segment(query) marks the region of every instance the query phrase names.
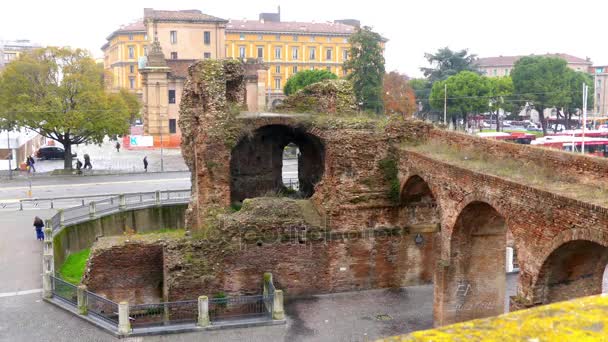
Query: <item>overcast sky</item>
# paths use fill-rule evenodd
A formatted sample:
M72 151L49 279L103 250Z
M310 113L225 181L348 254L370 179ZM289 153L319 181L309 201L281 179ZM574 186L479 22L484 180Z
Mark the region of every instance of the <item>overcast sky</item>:
M44 1L14 1L3 1L0 5L0 40L29 39L44 45L66 45L89 49L97 58L102 56L100 49L108 35L122 25L143 17L143 7L172 10L183 9L199 9L208 14L228 19L257 19L259 12L273 12L280 4L283 21L331 21L335 19L354 18L371 27L389 39L386 50L387 71L397 70L414 77L421 76L419 68L427 65L423 54L447 46L453 49L467 48L472 53L483 56L554 53L566 53L583 58L590 57L595 65L608 64L608 49L605 38L608 0L582 0L574 1L554 0L436 0L390 1L386 0L364 1L311 0L301 1L259 0L205 1L181 0L141 0L71 1L64 0Z

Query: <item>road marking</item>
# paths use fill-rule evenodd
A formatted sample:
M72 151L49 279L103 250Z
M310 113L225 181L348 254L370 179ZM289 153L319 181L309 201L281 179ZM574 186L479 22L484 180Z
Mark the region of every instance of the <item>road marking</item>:
M33 290L28 290L18 291L14 292L0 293L0 298L6 297L10 297L24 295L32 294L37 293L41 293L42 291L42 289L31 289Z
M144 183L167 182L174 182L178 181L191 180L191 177L185 177L183 178L160 179L140 180L119 181L111 182L87 183L70 184L70 183L61 184L39 185L33 185L31 189L54 188L61 186L78 187L89 186L93 186L113 184L123 184ZM7 188L0 187L0 191L11 190L25 190L29 189L29 186L22 186L20 187L5 187Z

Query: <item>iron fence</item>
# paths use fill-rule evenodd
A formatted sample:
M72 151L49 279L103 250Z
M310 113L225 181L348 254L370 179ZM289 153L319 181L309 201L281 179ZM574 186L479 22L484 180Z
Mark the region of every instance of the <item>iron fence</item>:
M53 296L55 296L72 305L75 306L77 305L77 288L76 286L65 281L55 276L51 276L51 287Z
M132 327L143 327L167 325L194 323L198 320L198 300L189 300L187 301L181 301L152 304L142 304L129 306L129 316Z
M229 297L219 298L214 298L209 300L209 316L211 322L219 322L229 320L272 317L272 312L268 309L272 307L273 296L256 295L252 296Z
M118 325L118 304L114 302L89 291L85 291L86 302L87 308L87 312L113 325Z

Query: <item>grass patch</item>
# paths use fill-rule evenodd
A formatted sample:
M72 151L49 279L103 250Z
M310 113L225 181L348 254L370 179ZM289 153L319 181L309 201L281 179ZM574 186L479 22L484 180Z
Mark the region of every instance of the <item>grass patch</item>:
M86 264L90 254L90 248L74 253L70 254L65 261L61 267L59 272L63 280L64 280L75 285L81 284L80 283L85 270Z
M403 145L403 149L414 151L441 161L470 170L503 178L522 184L586 202L608 207L608 191L603 184L583 183L572 174L561 174L550 168L539 164L527 163L512 159L501 159L480 150L463 148L430 141L424 144L416 146L409 146Z

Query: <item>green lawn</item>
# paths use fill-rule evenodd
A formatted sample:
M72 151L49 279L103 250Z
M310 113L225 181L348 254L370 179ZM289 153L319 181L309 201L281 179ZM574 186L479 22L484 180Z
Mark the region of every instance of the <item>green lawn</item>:
M536 136L537 137L541 137L543 136L543 132L541 131L533 131L511 130L507 128L503 130L500 131L503 132L508 133L515 132L532 134ZM485 128L481 129L481 132L496 132L496 130L494 127L493 129L489 128Z
M59 270L62 279L66 281L76 285L80 284L83 275L85 270L86 264L90 254L90 248L88 249L84 249L78 252L70 254Z

